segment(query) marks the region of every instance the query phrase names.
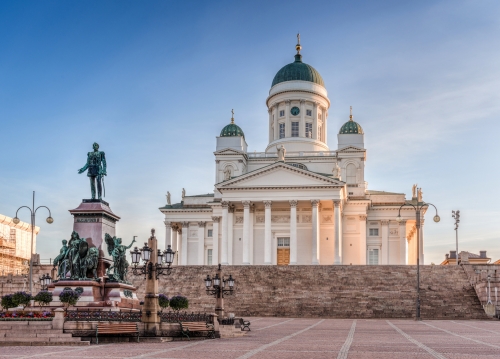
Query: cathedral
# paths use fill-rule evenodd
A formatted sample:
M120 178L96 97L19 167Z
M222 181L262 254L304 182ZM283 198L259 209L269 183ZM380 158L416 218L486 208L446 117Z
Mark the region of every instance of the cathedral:
M424 263L423 248L423 211L419 247L417 241L415 212L411 206L401 208L401 218L396 221L401 205L418 201L414 192L411 200L405 199L405 194L368 189L364 170L367 159L362 126L353 120L352 109L348 120L338 131L336 148L330 148L327 136L329 98L323 79L318 71L302 61L300 40L293 62L282 67L275 75L267 98L269 143L263 152L248 152L244 132L234 119L234 115L216 138L215 159L215 180L213 193L187 196L183 189L182 202L172 204L168 193L166 206L159 208L165 217L166 241L178 254L175 260L177 265L215 265L219 263L233 265L393 265L416 264L418 246L421 265Z

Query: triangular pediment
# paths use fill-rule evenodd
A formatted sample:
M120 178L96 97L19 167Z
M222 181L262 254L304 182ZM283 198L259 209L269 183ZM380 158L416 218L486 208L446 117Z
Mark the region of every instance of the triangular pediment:
M365 150L365 149L350 145L351 146L348 146L339 150L336 151L338 152L364 152Z
M295 167L282 162L276 163L220 183L215 186L221 191L225 189L270 188L285 188L316 187L320 188L329 187L343 187L344 183L335 179Z
M246 155L246 153L242 151L240 151L230 148L226 148L214 152L215 155Z

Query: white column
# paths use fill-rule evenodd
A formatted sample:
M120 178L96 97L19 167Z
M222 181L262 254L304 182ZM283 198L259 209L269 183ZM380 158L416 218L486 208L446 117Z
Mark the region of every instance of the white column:
M322 113L323 118L323 122L324 140L325 145L327 142L327 111L326 107L324 107Z
M197 264L200 265L204 265L205 263L205 228L206 222L202 221L198 222L198 249Z
M279 134L278 117L279 114L278 109L278 104L275 104L273 107L274 121L273 119L274 125L274 140L276 140L279 138Z
M286 100L288 101L285 101L286 106L285 107L285 137L291 137L291 131L290 112L290 105L291 101L290 100Z
M334 204L334 223L335 241L334 245L335 249L334 260L334 264L338 265L342 265L342 244L341 221L341 215L340 210L341 200L333 200Z
M387 220L383 220L381 221L382 229L382 243L381 250L382 254L381 259L382 259L381 264L385 265L389 264L389 221Z
M168 245L172 245L172 238L171 233L172 231L171 222L164 221L166 233L165 231L165 249L169 248L168 247Z
M217 265L219 262L219 257L220 259L219 252L219 218L221 217L216 216L212 216L213 225L212 234L212 265Z
M360 263L358 264L365 265L367 264L367 239L366 224L367 216L365 215L360 215L359 217L360 231L360 242L359 240L360 250L359 254L360 258Z
M424 219L422 219L421 222L420 234L419 243L419 261L420 265L423 265L425 263L424 260Z
M233 261L233 239L234 233L233 229L234 219L234 206L230 205L229 204L228 211L228 226L227 224L228 230L228 261L231 266L234 262Z
M298 201L294 200L289 200L290 206L290 265L297 265L297 218L296 209Z
M187 243L188 243L189 222L183 222L182 225L182 234L181 255L181 265L187 265L188 253L188 247Z
M272 114L272 108L270 108L268 109L269 119L268 123L269 125L269 143L273 141L274 134Z
M400 222L399 231L400 242L399 249L399 264L404 265L406 264L406 242L407 244L406 237L406 220L404 220Z
M221 203L222 207L222 225L221 248L221 264L225 265L229 265L228 258L228 202L223 202Z
M271 220L271 207L272 201L264 201L265 209L265 231L264 254L264 264L268 265L272 265L272 243Z
M243 265L248 265L250 264L249 253L249 233L250 211L250 202L248 201L242 201L244 209L243 212L243 221L242 250L242 257Z
M299 137L305 137L305 110L306 112L305 106L305 102L304 100L300 100L300 114L299 133Z
M250 213L249 234L249 254L250 264L253 265L254 263L254 233L255 213L255 204L250 205Z
M320 233L318 223L318 208L319 200L311 200L312 208L312 265L319 265L319 237Z
M314 139L318 139L318 103L314 102L316 103L313 103L313 115L312 134L312 138Z
M171 226L171 235L172 247L172 251L177 252L178 250L178 246L177 242L178 240L177 236L178 230L176 226ZM174 260L173 264L178 264L178 253L176 253L175 257L174 255Z

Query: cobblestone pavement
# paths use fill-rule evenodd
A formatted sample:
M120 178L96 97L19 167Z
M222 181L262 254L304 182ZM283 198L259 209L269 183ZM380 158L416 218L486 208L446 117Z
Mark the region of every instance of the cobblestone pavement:
M417 322L410 320L397 320L301 319L279 318L250 318L252 331L242 337L228 339L168 342L164 343L123 343L92 345L88 347L0 347L0 358L41 358L54 359L83 358L87 359L126 358L247 359L245 358L273 359L368 358L372 359L437 358L464 359L462 358L487 359L500 358L500 321L429 321Z

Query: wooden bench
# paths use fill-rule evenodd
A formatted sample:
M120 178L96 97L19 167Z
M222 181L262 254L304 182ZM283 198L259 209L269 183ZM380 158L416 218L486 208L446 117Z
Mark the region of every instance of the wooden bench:
M246 327L247 330L248 328L248 331L251 331L250 326L250 321L245 320L242 318L240 318L240 320L241 330L244 331Z
M211 324L203 322L179 322L181 330L182 335L186 336L190 341L190 333L199 332L208 332L207 337L208 338L215 339L215 333L214 326Z
M120 334L133 333L137 333L137 342L139 342L139 332L137 323L118 323L114 324L98 324L96 330L96 344L98 344L98 334Z

